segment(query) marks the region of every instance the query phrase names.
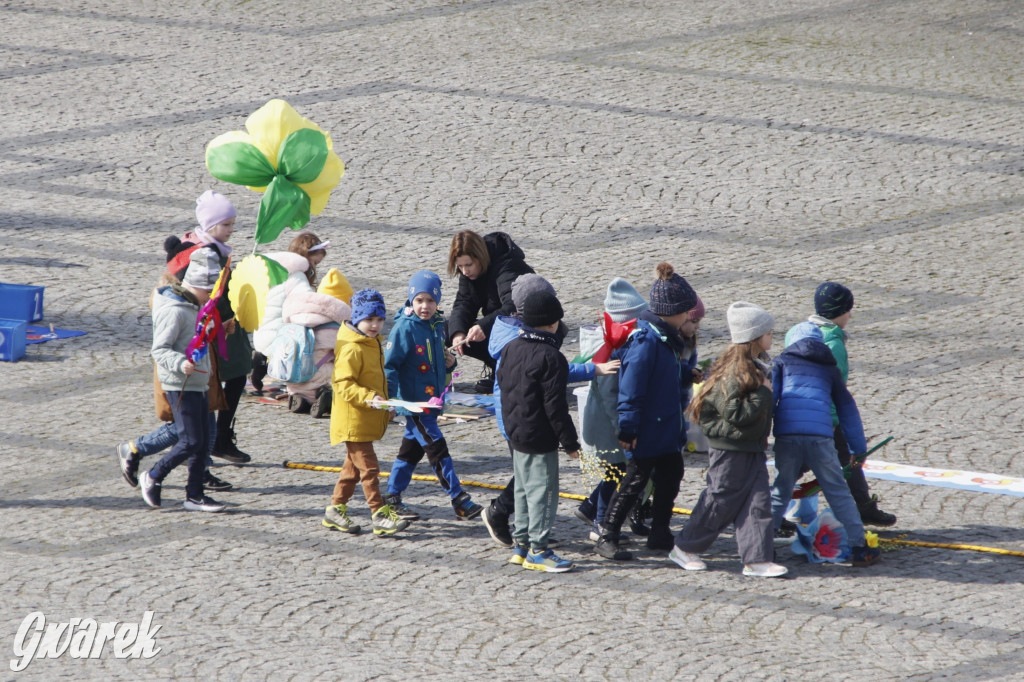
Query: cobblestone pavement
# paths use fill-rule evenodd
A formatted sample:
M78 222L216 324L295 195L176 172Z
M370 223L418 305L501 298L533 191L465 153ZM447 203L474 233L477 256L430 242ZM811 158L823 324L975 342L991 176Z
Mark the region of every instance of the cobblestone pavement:
M151 407L148 295L162 264L161 240L191 227L193 199L210 186L229 195L241 211L233 243L250 246L258 194L213 180L202 165L204 144L277 96L329 130L348 171L313 230L334 243L325 265L340 267L355 285L379 287L394 308L412 271L443 268L449 236L458 229L509 231L558 290L573 328L596 320L608 279L620 274L645 291L657 261L668 258L691 281L708 307L700 352L711 357L727 343L724 308L741 298L770 308L781 331L810 313L813 287L829 277L855 290L851 384L871 436L894 435L885 460L1024 476L1020 226L1024 211L1024 84L1019 77L1024 11L1016 0L797 1L535 0L292 2L2 1L0 51L0 280L46 286L46 322L89 332L85 337L31 346L24 361L0 366L2 649L11 657L17 628L33 610L55 623L77 618L136 622L151 609L161 651L154 659L36 660L18 679L518 679L531 675L559 679L1012 679L1024 669L1022 557L903 547L870 569L810 566L784 548L778 554L795 579L774 582L743 578L733 539L726 535L711 549L707 574L685 574L656 552L628 565L599 561L563 499L555 531L578 570L550 577L509 566L480 523L456 521L435 484L413 483L406 500L428 517L400 539L339 536L318 525L335 475L281 468L283 459L338 465L343 455L329 446L327 422L246 401L239 412L239 442L256 463L216 471L241 488L218 496L233 506L223 515L189 514L180 508L184 471L169 476L164 511L149 510L118 475L113 446L157 426ZM873 487L909 539L1024 550L1024 499L875 481ZM491 419L446 428L463 479L503 484L511 467ZM691 455L677 505L693 507L706 459ZM565 462L562 489L583 492L579 468ZM378 451L390 462L400 435L392 428ZM368 517L357 492L356 517Z

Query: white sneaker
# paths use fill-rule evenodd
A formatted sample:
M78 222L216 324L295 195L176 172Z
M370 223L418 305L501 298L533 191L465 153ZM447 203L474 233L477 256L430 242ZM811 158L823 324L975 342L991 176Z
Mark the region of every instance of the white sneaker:
M773 563L754 563L745 565L743 571L743 575L748 576L773 578L778 577L782 577L788 573L788 569L784 566Z
M707 566L697 554L688 553L681 550L677 547L673 547L668 556L672 561L685 570L690 571L700 571L707 570Z

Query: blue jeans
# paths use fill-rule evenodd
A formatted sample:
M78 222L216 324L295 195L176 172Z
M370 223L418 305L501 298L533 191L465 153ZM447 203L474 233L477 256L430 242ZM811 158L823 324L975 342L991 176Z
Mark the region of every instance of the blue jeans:
M175 445L178 441L178 431L174 422L166 422L148 434L142 436L134 441L137 456L141 458L161 452ZM211 411L210 416L210 445L207 457L207 468L212 462L209 452L212 453L217 431L217 415Z
M855 502L843 476L833 438L820 436L779 436L774 443L775 467L778 473L771 490L772 512L775 529L779 528L786 509L791 498L794 484L800 475L801 467L806 465L814 474L831 509L846 531L852 548L865 545L863 525Z
M172 410L178 440L174 447L151 468L149 474L157 482L162 482L171 471L183 462L188 461L188 476L186 486L186 497L193 499L201 499L204 493L203 487L210 444L210 416L208 398L205 391L165 391Z

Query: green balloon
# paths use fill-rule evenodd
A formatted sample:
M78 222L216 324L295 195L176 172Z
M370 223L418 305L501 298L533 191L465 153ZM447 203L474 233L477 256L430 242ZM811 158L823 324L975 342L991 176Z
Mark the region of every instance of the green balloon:
M286 268L276 261L268 257L261 254L256 254L265 261L267 269L269 282L269 286L272 287L282 283L286 280L289 274Z
M262 187L268 185L276 175L276 171L261 151L250 143L235 141L207 149L206 163L210 173L216 178L230 183L254 187Z
M295 131L288 135L282 143L279 149L278 160L278 172L294 183L300 184L313 182L319 175L323 169L329 152L327 146L325 135L321 132L308 128Z
M310 218L310 198L304 190L283 176L278 174L268 185L260 204L255 237L256 244L265 244L274 241L286 227L293 229L299 229L308 223Z

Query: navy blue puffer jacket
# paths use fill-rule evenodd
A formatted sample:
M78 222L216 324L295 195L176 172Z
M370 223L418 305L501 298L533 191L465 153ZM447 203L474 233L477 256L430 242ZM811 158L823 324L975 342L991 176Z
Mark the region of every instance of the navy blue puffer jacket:
M843 382L831 350L820 339L808 337L796 341L789 346L775 359L773 372L774 414L774 433L776 437L792 435L833 436L831 409L834 403L837 409L841 428L853 454L864 453L867 448L861 420L856 404Z

